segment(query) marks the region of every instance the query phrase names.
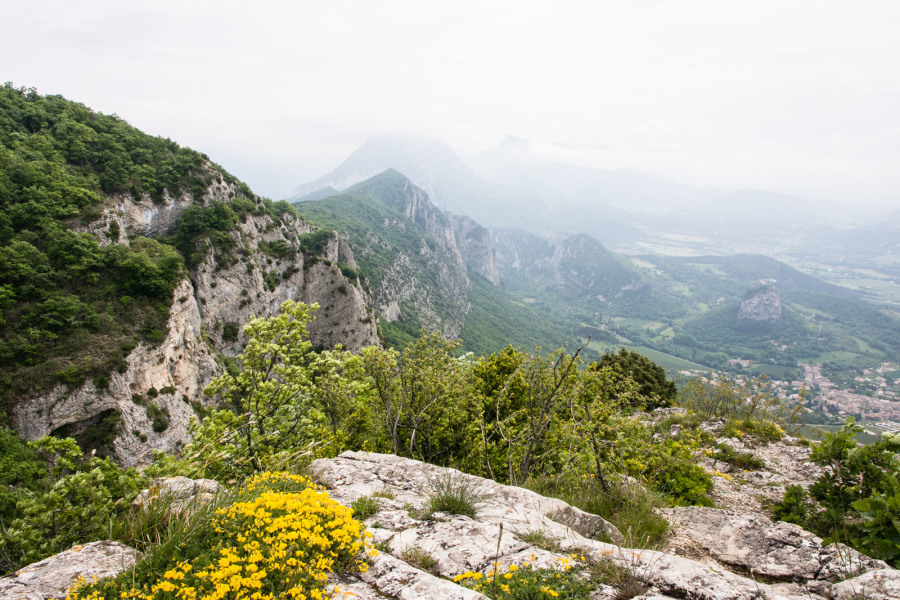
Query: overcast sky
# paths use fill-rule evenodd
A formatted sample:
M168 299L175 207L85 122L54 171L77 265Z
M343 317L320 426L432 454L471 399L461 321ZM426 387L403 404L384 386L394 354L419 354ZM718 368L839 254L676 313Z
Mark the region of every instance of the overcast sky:
M204 152L264 196L283 198L296 186L328 172L373 133L416 133L442 139L461 152L478 152L512 134L538 143L554 156L589 166L636 168L693 184L732 188L755 187L816 197L900 203L900 3L895 0L638 0L571 2L490 1L233 1L31 0L3 3L0 42L0 80L77 100L105 113L115 113L146 132L167 137Z

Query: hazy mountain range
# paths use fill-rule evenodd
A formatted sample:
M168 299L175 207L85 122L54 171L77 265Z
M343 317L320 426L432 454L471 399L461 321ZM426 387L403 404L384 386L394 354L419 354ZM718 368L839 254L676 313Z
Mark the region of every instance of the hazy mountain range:
M324 197L390 168L397 169L428 193L438 207L471 217L489 227L516 227L545 236L558 232L589 233L614 249L671 254L690 254L751 252L779 256L801 247L819 247L835 234L865 225L872 216L857 214L833 204L761 190L723 190L693 187L650 174L626 169L608 170L537 161L528 142L511 137L485 152L463 158L442 142L421 137L386 135L370 138L331 173L297 188L289 201ZM883 232L884 224L870 225Z

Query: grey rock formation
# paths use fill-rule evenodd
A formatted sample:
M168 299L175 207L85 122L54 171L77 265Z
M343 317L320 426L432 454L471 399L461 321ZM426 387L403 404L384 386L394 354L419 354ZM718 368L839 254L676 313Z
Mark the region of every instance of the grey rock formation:
M467 216L449 215L451 224L459 251L463 261L469 270L482 276L495 285L500 285L500 275L495 260L493 247L489 230Z
M154 449L177 453L189 440L188 423L195 414L191 402L208 403L201 390L222 370L215 360L216 351L236 355L246 341L239 331L252 316L267 317L278 312L281 302L290 299L319 304L322 308L308 329L312 343L329 348L339 344L353 351L379 343L372 302L358 280L348 278L338 265L354 270L357 266L348 244L335 233L325 244L323 256L308 256L300 250L299 237L314 230L310 225L286 214L277 224L267 215L248 217L233 233L236 259L219 257L212 251L174 291L166 339L155 347L141 342L126 358L126 371L109 373L109 386L99 390L91 379L75 390L60 384L50 392L19 399L11 415L19 433L31 441L65 426L71 431L81 431L116 413L119 417L118 433L111 446L114 459L127 466L148 463ZM171 231L182 211L196 201L187 193L174 197L165 192L160 203L146 196L137 200L128 194L112 197L98 219L79 230L93 233L101 244L128 243L132 235L153 236ZM201 202L228 201L243 194L236 183L228 183L216 173ZM168 419L168 426L156 432L147 406L152 403ZM268 244L282 240L292 252L278 257L267 255ZM165 391L149 399L150 388ZM137 396L145 398L140 405L132 400ZM229 340L226 329L237 335Z
M885 563L867 557L843 545L835 544L823 547L822 539L796 525L784 522L773 523L768 517L760 514L744 513L704 507L682 507L662 510L666 517L677 529L718 562L771 578L801 583L813 580L835 580L848 574L885 568Z
M190 281L182 281L174 291L166 337L157 347L141 343L126 358L126 371L110 373L108 388L98 389L91 379L75 390L59 385L49 393L21 400L13 412L13 420L19 433L30 440L44 436L65 424L76 428L88 426L110 411L118 411L121 419L120 435L113 442L114 457L126 466L140 464L149 460L153 449L175 452L189 440L188 423L194 412L188 400L199 399L203 388L219 371L212 353L201 337L201 316ZM150 400L169 414L169 426L163 431L155 432L145 406L138 405L132 400L133 394L146 395L150 388L173 390Z
M207 479L192 479L181 476L155 478L150 487L141 491L133 502L133 506L145 508L150 506L156 501L161 499L168 502L166 509L178 514L187 509L191 509L211 501L217 493L221 493L225 490L224 486L213 480Z
M83 545L80 545L23 568L15 574L0 580L0 598L7 600L40 600L65 598L68 591L80 577L88 581L113 576L124 570L131 568L142 557L138 551L118 542L106 541L99 541Z
M755 329L768 328L778 322L782 314L782 306L778 290L774 286L766 285L751 291L747 293L742 301L738 312L737 325L742 328Z
M223 260L211 252L191 273L197 289L204 329L217 348L231 355L238 354L246 342L241 329L253 317L264 318L277 313L282 302L292 300L319 304L321 308L309 327L310 339L314 344L329 348L339 344L352 351L358 351L363 347L378 344L377 327L370 308L371 302L358 280L351 281L340 271L339 263L354 270L357 266L348 244L335 233L326 243L322 257L306 255L300 250L300 236L312 232L314 228L285 214L280 224L274 222L267 216L251 216L233 232L235 261ZM264 248L275 242L282 242L290 251L287 255L278 257L267 255ZM237 335L233 338L225 332L229 330Z
M860 598L867 600L895 600L900 597L900 572L894 569L882 569L868 572L860 576L843 581L833 586L831 590L834 600L856 600Z

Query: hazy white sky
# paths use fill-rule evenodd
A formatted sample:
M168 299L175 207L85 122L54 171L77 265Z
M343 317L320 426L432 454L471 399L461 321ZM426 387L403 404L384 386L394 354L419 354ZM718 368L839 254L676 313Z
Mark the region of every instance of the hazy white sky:
M372 134L394 131L433 136L464 152L483 150L511 134L543 144L567 147L553 154L588 166L637 168L689 183L730 188L755 187L819 197L900 203L900 2L893 0L807 0L449 1L235 1L33 0L3 3L0 43L0 79L80 101L101 112L114 112L148 133L166 136L204 152L263 194L280 199L296 186L329 171Z

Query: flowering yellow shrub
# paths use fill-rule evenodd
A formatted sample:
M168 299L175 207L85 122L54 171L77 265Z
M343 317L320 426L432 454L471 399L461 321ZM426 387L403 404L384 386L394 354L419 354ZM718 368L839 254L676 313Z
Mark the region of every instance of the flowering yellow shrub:
M542 599L575 600L587 600L593 587L589 582L579 575L580 568L575 561L577 556L572 556L559 558L561 569L535 568L526 561L522 566L511 564L505 573L497 564L485 574L470 571L454 576L453 581L480 593L494 600L533 600Z
M159 578L137 586L129 585L115 597L131 600L273 600L284 598L303 600L323 598L328 574L337 568L355 568L365 572L367 565L359 557L363 551L375 553L367 542L360 523L352 518L352 511L331 499L326 492L306 479L283 473L265 473L248 482L244 489L255 494L250 500L239 502L218 510L212 524L217 544L210 551L189 562L177 562ZM109 589L94 589L88 585L69 594L68 600L98 600L110 598ZM303 488L298 491L272 491L287 486Z

